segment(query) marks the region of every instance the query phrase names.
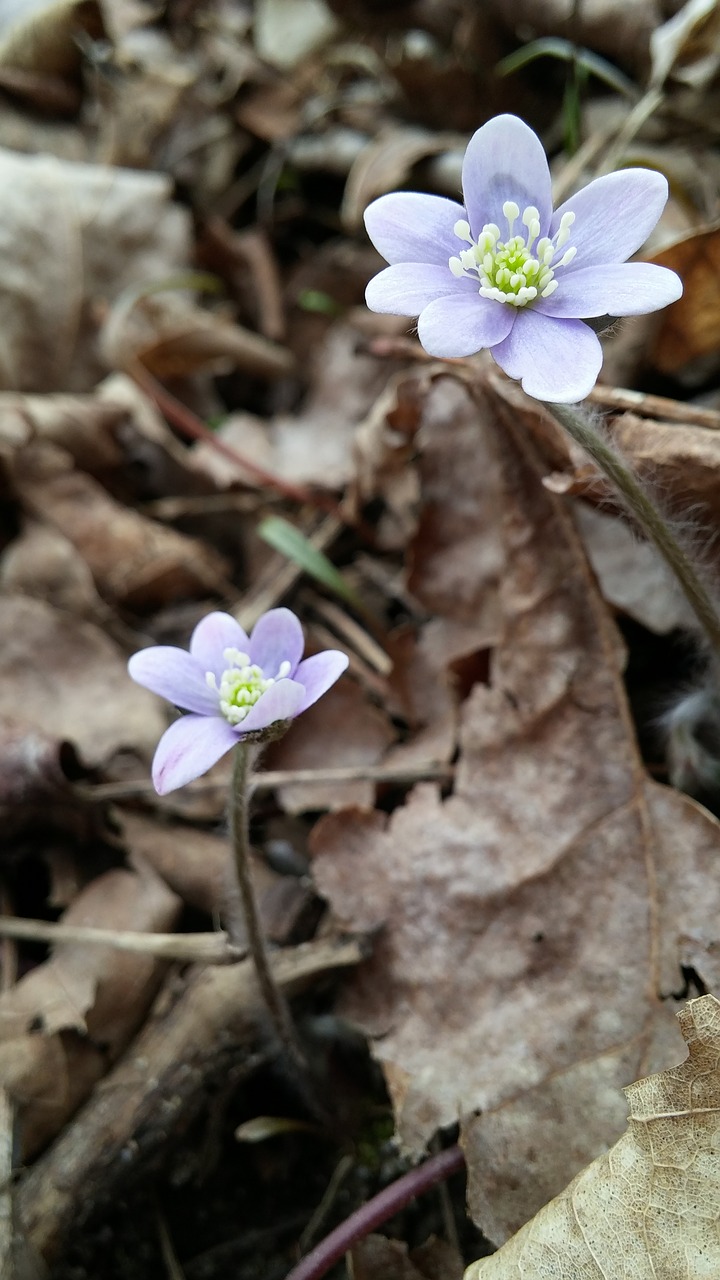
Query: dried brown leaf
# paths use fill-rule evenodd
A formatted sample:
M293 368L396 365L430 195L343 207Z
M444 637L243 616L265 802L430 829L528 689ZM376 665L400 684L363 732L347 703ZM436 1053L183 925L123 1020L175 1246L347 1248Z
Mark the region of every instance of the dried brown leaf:
M692 362L715 355L720 340L720 226L715 225L684 238L655 255L651 261L675 270L683 278L684 295L664 311L661 325L652 349L651 361L662 373L675 374Z
M158 700L131 681L127 673L125 656L114 642L93 624L78 620L42 601L10 595L0 597L0 714L76 746L84 761L91 765L107 761L118 749L130 747L147 757L153 750L166 723Z
M294 357L285 347L236 324L225 316L211 312L169 294L143 296L130 308L124 298L109 313L101 335L101 348L106 364L111 368L126 369L137 359L157 378L185 377L200 371L223 371L236 366L259 377L274 378L286 376L294 371Z
M691 1002L677 1014L690 1054L681 1065L637 1082L624 1089L630 1106L628 1129L611 1150L581 1172L560 1196L547 1205L494 1256L475 1262L465 1273L466 1280L516 1280L529 1274L536 1280L567 1276L577 1280L598 1280L602 1277L630 1276L636 1280L711 1280L720 1273L720 1188L717 1175L718 1115L720 1111L720 1078L717 1067L720 1050L720 1003L709 994Z
M667 1059L674 1033L670 995L681 988L686 939L699 931L698 964L719 932L720 895L713 869L720 843L717 822L682 796L646 782L621 684L622 653L564 505L541 488L538 473L502 438L502 490L506 563L500 577L504 637L491 663L489 687L476 682L462 710L462 737L454 793L444 802L434 786L420 785L394 814L335 814L321 820L313 835L317 881L343 927L381 931L373 954L347 992L343 1009L375 1037L374 1052L383 1064L403 1141L417 1151L435 1128L477 1108L481 1113L468 1130L468 1162L476 1174L471 1208L492 1240L502 1240L621 1132L617 1087ZM557 1125L559 1097L578 1124ZM585 1122L590 1097L596 1099L593 1124Z
M442 153L457 145L457 137L408 126L388 126L364 146L351 168L347 180L341 213L344 225L352 232L362 225L362 216L369 203L376 197L391 191L404 184L412 167L422 159Z
M162 964L151 956L114 950L110 947L64 943L57 945L51 958L31 971L12 988L0 995L0 1082L22 1106L25 1151L34 1150L54 1134L96 1080L117 1056L144 1016L162 973ZM112 870L89 884L62 918L64 924L164 932L171 928L179 913L180 901L155 875ZM66 1033L81 1032L79 1040Z
M348 679L341 681L324 697L295 722L277 745L271 748L266 760L269 769L316 769L321 773L324 767L360 766L378 763L396 736L389 718L385 712L372 704L359 684ZM319 783L289 786L280 789L281 804L287 812L296 814L313 810L336 809L348 804L372 805L375 788L371 782Z
M228 569L225 559L207 545L167 527L114 500L98 482L84 472L73 468L68 455L52 446L29 446L14 458L14 484L26 510L52 526L75 547L85 561L102 596L134 609L223 590Z

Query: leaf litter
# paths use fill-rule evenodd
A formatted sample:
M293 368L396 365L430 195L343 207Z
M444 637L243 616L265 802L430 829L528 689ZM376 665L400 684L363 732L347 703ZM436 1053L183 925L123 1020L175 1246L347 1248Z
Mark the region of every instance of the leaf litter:
M290 0L152 6L18 2L0 22L0 333L0 802L4 839L0 886L0 1140L17 1128L16 1239L0 1242L20 1278L34 1249L58 1280L98 1273L141 1280L172 1260L189 1277L287 1273L302 1248L459 1124L472 1228L458 1187L443 1214L428 1198L396 1220L398 1239L371 1237L353 1248L354 1275L448 1280L490 1247L507 1244L470 1275L573 1274L703 1278L720 1270L713 1213L717 1011L718 971L718 794L702 795L708 809L667 786L660 725L670 695L694 688L698 666L683 600L583 455L560 437L552 420L481 359L450 364L425 359L406 322L367 312L362 292L382 264L359 229L366 202L400 185L456 198L466 137L494 113L513 110L543 135L562 197L621 164L654 166L671 177L673 196L647 257L682 274L686 294L662 315L631 320L605 339L607 361L592 398L623 451L697 543L712 576L720 498L717 372L717 152L709 121L718 98L714 5L581 4L569 23L561 5L378 5L368 0ZM230 610L246 625L281 604L300 611L311 650L348 649L350 673L267 753L256 781L253 832L263 923L338 1112L331 1152L292 1118L303 1110L272 1045L247 963L189 964L111 945L122 934L208 940L227 904L226 765L169 798L153 795L148 765L169 713L126 675L127 654L150 644L181 645L210 609ZM280 519L342 571L345 598L262 541L263 522ZM239 1152L232 1133L259 1115L276 1117L275 1136ZM1 935L4 919L38 924L34 944ZM628 1228L628 1206L643 1208L644 1244ZM147 1203L154 1176L160 1216Z

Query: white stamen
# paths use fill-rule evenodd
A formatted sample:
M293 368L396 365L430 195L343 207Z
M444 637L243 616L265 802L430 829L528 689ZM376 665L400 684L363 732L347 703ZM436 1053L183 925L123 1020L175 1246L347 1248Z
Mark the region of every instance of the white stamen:
M451 273L457 278L461 278L464 274L464 270L463 265L459 257L451 257L448 263Z
M508 223L510 236L512 236L514 224L518 217L520 212L519 207L515 201L507 200L503 205L503 213L506 218Z
M454 234L460 239L472 243L472 237L469 223L465 220L461 219L456 222L454 226Z

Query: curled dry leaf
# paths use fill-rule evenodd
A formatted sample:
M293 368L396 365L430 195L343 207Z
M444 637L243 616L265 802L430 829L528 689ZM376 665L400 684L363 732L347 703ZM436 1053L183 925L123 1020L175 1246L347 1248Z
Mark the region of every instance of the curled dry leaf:
M103 818L97 806L87 806L73 791L71 781L83 772L70 743L60 741L37 728L30 728L5 716L0 716L0 818L4 839L9 840L27 827L59 828L81 839L97 833L103 824Z
M344 224L351 231L356 231L362 224L363 213L371 201L378 196L394 190L404 184L412 167L422 159L440 154L458 146L457 135L445 135L414 127L390 127L384 129L364 146L351 168L348 176L341 213Z
M225 559L206 544L165 526L114 500L94 478L73 467L66 453L51 446L33 446L14 456L14 486L27 512L41 517L73 545L87 564L102 597L131 608L143 608L225 589L228 567Z
M692 363L715 357L720 343L720 227L715 225L692 234L656 254L652 260L656 264L669 267L681 276L684 286L683 296L665 310L651 352L651 362L663 373L676 374Z
M167 723L156 699L129 679L124 652L102 631L90 622L80 621L42 601L8 594L0 599L0 713L30 728L74 744L86 765L98 765L123 748L132 748L149 757Z
M492 658L488 685L477 681L461 710L462 734L454 791L445 801L433 785L419 785L395 814L343 812L323 818L312 835L317 882L343 928L378 931L373 955L346 990L343 1011L376 1037L373 1050L383 1065L404 1144L420 1151L436 1127L479 1109L466 1134L467 1161L474 1175L471 1210L491 1240L502 1241L622 1131L618 1087L668 1061L676 1035L671 995L681 988L688 937L695 937L700 977L704 980L711 938L720 943L720 893L715 872L720 839L717 822L681 795L647 782L637 748L621 680L623 653L563 502L544 491L536 471L506 436L499 441L505 565L500 575L502 639ZM483 419L492 423L496 411L488 402ZM556 1123L561 1099L568 1125Z
M28 71L62 75L76 71L80 65L81 54L78 36L83 33L97 39L103 35L103 25L97 0L13 0L4 4L4 12L0 13L0 65Z
M98 622L108 622L110 611L108 605L100 597L88 564L70 541L58 530L30 520L20 535L11 542L0 558L0 593L7 595L23 595L40 599L61 610Z
M119 1053L143 1019L164 970L152 956L118 951L110 947L65 943L57 945L51 958L29 972L16 985L0 995L0 1082L21 1107L25 1157L52 1137ZM62 918L63 924L165 932L172 927L180 911L180 901L153 873L138 874L118 869L106 873L86 887Z
M720 37L720 14L715 0L689 0L669 20L656 28L650 36L651 70L651 85L661 87L670 74L674 79L702 91L716 75L720 61L719 43Z
M171 181L162 175L64 161L48 156L27 156L0 149L0 271L4 284L0 302L0 388L27 391L89 391L105 371L97 346L94 304L117 298L123 290L163 278L184 267L190 256L190 215L170 201Z
M184 377L200 371L224 370L236 366L258 377L275 378L286 376L294 371L294 358L286 348L261 335L235 324L227 317L201 308L172 294L162 294L139 297L131 306L124 297L110 310L101 334L101 350L106 363L110 368L127 369L136 359L158 378Z
M720 1112L720 1002L709 994L692 1001L677 1014L690 1056L679 1066L638 1081L625 1089L630 1108L627 1131L609 1152L597 1159L493 1256L474 1263L465 1273L465 1280L514 1280L531 1275L536 1280L572 1275L573 1280L628 1276L640 1280L713 1280L720 1272L720 1182L717 1159L718 1119Z

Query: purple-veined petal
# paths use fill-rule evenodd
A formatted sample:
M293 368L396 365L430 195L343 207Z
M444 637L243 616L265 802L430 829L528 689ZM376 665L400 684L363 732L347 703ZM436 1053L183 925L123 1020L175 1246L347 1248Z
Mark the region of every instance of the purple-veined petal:
M420 315L418 323L418 336L423 347L430 355L446 358L469 356L485 348L492 347L507 337L515 320L517 308L480 297L476 290L471 297L457 294L437 299L426 307Z
M190 653L205 671L212 671L219 680L228 665L223 652L230 647L248 653L249 639L244 630L231 615L218 611L211 613L202 619L194 629L190 642Z
M257 664L262 670L265 678L274 678L283 662L288 661L291 667L286 674L292 676L302 656L304 648L304 639L301 625L295 614L287 608L276 608L262 615L256 624L251 634L249 652L252 663Z
M263 729L276 722L292 719L300 712L305 694L303 686L291 679L280 679L266 690L250 710L247 717L236 728L241 735Z
M466 219L466 212L460 204L442 197L412 192L395 192L383 196L372 202L365 211L364 218L368 235L375 247L389 263L418 262L447 266L448 258L467 246L456 237L453 229L457 221Z
M204 774L229 750L239 742L239 734L222 718L196 715L187 715L174 722L163 735L157 747L152 766L153 783L158 794L163 795L182 786Z
M304 697L300 710L304 711L315 702L334 684L348 667L348 656L339 651L327 650L310 657L300 662L294 677L304 687Z
M579 269L598 264L622 263L642 246L660 218L668 196L668 181L657 171L642 169L626 169L599 177L566 201L556 210L552 220L551 234L555 235L564 212L573 211L576 217L567 242L578 250L573 265Z
M623 316L644 314L660 309L677 300L683 294L682 282L675 272L663 267L648 263L624 263L600 265L557 274L559 287L548 299L538 298L533 309L548 316L584 318L606 315Z
M154 646L133 654L128 663L128 670L133 680L177 706L202 715L215 715L219 706L217 694L207 686L203 669L194 657L185 651L171 646Z
M478 282L465 278L456 278L452 274L446 262L444 266L430 265L419 263L405 263L389 266L372 279L367 286L365 295L367 306L374 312L416 317L430 302L443 297L469 293L477 297Z
M530 205L538 208L541 237L547 233L552 213L551 181L546 155L540 140L530 127L516 116L506 114L495 117L475 132L468 145L462 166L462 185L472 233L476 239L485 224L494 223L501 229L501 240L506 239L507 223L503 213L503 204L509 200L516 202L521 212ZM525 228L518 222L515 234L524 234Z
M521 311L508 338L492 349L492 356L503 370L513 379L521 380L527 394L537 399L558 403L574 403L584 398L594 386L602 364L602 347L596 335L582 320L549 317L527 308Z

